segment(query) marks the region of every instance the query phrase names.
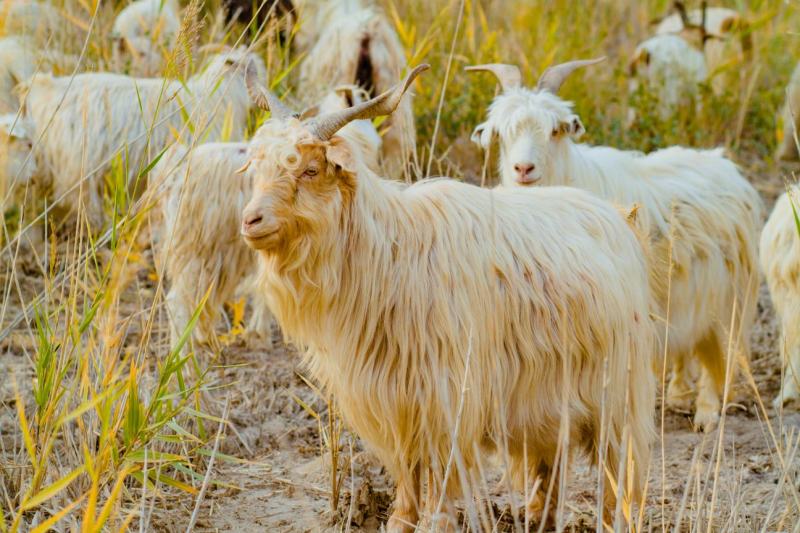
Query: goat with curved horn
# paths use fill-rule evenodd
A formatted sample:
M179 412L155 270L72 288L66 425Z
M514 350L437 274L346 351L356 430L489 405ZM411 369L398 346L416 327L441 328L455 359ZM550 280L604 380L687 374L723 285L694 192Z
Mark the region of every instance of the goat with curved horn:
M343 110L319 116L309 120L306 124L318 139L323 141L328 140L340 129L354 120L367 119L391 114L399 104L402 97L415 78L422 72L430 68L429 64L423 64L414 68L403 81L387 91L367 101Z
M504 93L511 89L520 87L522 84L522 77L520 69L515 65L495 63L493 64L485 64L465 67L465 71L473 72L482 71L487 71L492 73L496 77L500 84Z
M605 61L606 57L602 57L588 60L576 60L552 66L546 69L539 79L536 88L540 90L547 90L554 94L556 94L568 76L573 72L579 68L590 66Z
M245 76L245 80L248 93L251 99L257 106L263 110L270 111L273 117L279 119L283 119L298 115L287 106L273 93L262 84L258 79L257 69L251 61L246 67Z

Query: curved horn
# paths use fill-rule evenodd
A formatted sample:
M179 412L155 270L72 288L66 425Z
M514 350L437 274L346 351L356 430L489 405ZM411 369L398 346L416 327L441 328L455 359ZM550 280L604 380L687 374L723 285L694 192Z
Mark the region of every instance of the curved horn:
M685 5L682 1L675 1L673 4L675 10L678 14L682 22L683 26L687 29L693 26L688 15Z
M465 71L473 72L482 71L487 71L492 73L496 77L500 84L504 93L510 89L517 88L522 85L522 77L520 69L515 65L495 63L493 64L485 64L465 67Z
M260 108L264 110L270 111L273 117L279 119L285 119L296 114L288 107L273 93L262 84L258 79L258 73L254 61L249 61L245 70L245 81L248 93L252 101Z
M547 90L554 94L556 94L568 76L577 69L593 65L605 61L606 57L604 56L599 58L587 60L576 60L552 66L546 69L539 79L536 88L540 90Z
M705 45L706 41L710 39L711 35L708 34L706 25L707 21L707 1L703 0L701 3L701 20L699 29L701 33L701 44Z
M387 91L367 101L340 111L329 113L313 118L306 123L308 127L318 139L324 141L329 139L340 129L352 121L362 119L369 119L379 116L388 115L392 113L400 102L402 97L415 78L422 72L430 68L429 64L423 64L416 67L408 74L404 80Z

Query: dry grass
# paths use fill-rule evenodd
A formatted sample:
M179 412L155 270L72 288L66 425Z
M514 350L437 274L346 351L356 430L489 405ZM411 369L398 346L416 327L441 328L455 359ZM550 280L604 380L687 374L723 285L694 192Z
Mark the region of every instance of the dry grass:
M106 177L109 228L93 233L82 220L73 230L46 225L46 245L31 253L19 233L48 219L54 203L37 196L35 217L3 197L0 265L0 532L13 531L210 528L321 529L373 528L385 516L391 492L388 480L336 417L335 404L295 373L294 353L282 346L267 354L248 352L240 341L241 305L234 305L232 327L221 333L222 352L213 354L190 345L190 325L178 346L169 346L163 288L147 240L147 201L128 192L120 164ZM408 51L409 63L430 62L434 69L417 85L418 169L480 183L492 183L494 171L468 139L496 90L490 77L464 75L464 65L499 61L520 64L529 84L552 62L607 55L610 61L575 76L563 89L587 125L587 141L642 150L678 143L695 146L725 145L771 204L794 169L773 163L778 111L800 37L800 2L771 0L721 1L742 10L753 24L755 47L753 64L732 64L720 74L731 81L722 95L703 89L701 113L685 112L663 121L648 115L628 128L624 127L629 105L648 106L647 95L627 96L626 59L649 30L648 19L667 11L667 0L573 2L466 0L427 2L387 0L383 3ZM742 381L744 390L723 417L720 431L707 436L692 435L683 416L659 412L663 432L650 468L647 504L638 510L623 502L617 515L616 528L700 531L800 531L800 418L791 411L775 413L768 405L781 375L770 306L763 294L761 323L755 335L756 355ZM253 35L277 91L302 100L302 87L292 86L294 59L266 27L225 26L218 14L218 1L192 4L181 30L180 45L165 58L165 74L186 78L203 62L194 45L220 41L233 44ZM504 462L482 464L477 480L460 471L456 448L446 471L471 486L471 497L460 504L460 525L474 530L542 530L519 512L524 500L500 482ZM67 19L64 33L50 38L48 46L82 56L80 71L108 68L113 61L107 43L114 13L122 7L96 0L55 0ZM606 490L621 490L629 480L610 480L579 465L573 475L559 477L558 528L601 528L593 487L603 482ZM293 511L279 521L221 522L219 506L232 516L247 516L245 506L267 505L270 500ZM441 505L426 516L422 530L431 529L442 512ZM295 467L319 459L321 466L299 472ZM140 161L142 181L155 161ZM458 401L454 398L453 425L458 425ZM530 490L541 480L527 480ZM253 129L263 117L253 116Z

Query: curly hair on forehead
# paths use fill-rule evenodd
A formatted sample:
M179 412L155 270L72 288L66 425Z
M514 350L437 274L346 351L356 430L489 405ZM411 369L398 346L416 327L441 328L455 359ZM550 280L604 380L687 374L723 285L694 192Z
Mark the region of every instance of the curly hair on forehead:
M287 126L286 122L268 121L262 126L252 140L249 150L250 158L255 161L262 160L277 162L279 166L283 167L291 171L297 170L302 162L301 152L297 147L310 145L315 142L310 133L302 127L299 121L293 120Z

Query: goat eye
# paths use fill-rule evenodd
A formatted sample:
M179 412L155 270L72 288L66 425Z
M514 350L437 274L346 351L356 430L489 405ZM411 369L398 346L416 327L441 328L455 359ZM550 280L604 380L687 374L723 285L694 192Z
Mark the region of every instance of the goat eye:
M309 177L313 177L317 175L319 171L315 168L309 167L304 172L304 176Z
M559 134L559 130L555 129L553 129L552 132L552 137L556 138Z

